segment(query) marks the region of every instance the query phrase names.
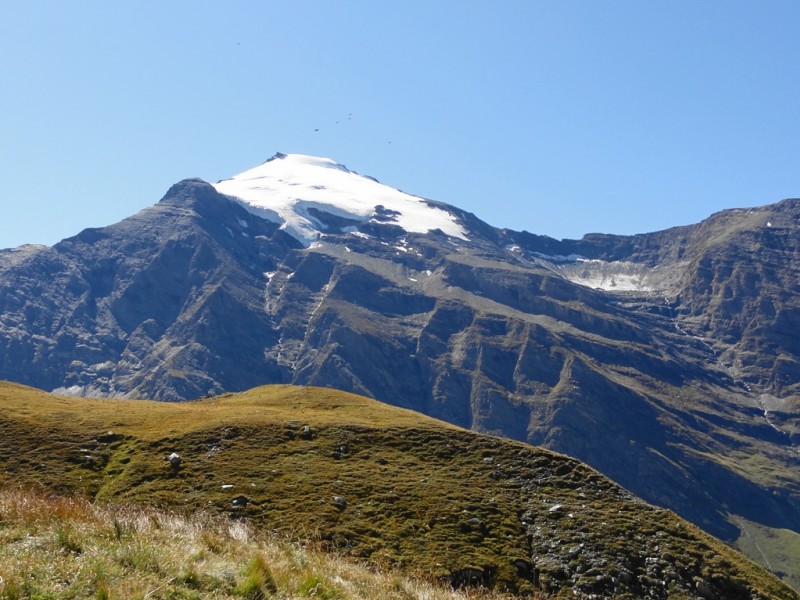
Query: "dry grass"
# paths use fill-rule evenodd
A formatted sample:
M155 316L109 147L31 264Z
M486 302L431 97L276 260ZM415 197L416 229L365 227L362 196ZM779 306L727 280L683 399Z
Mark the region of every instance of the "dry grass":
M0 492L0 599L33 598L139 598L144 599L313 598L334 600L390 598L430 600L500 600L508 596L483 590L455 591L435 583L369 567L256 529L247 522L204 513L186 515L152 509L98 505L76 498L57 497L29 490L7 489Z

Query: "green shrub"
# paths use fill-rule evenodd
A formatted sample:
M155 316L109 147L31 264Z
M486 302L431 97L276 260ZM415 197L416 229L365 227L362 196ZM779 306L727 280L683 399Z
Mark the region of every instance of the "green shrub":
M323 600L341 600L342 597L339 590L316 575L309 575L301 584L298 591L303 595L307 597Z
M12 579L4 582L0 587L0 600L21 600L23 597L23 593L19 585Z
M277 587L272 574L263 556L257 553L248 564L245 571L245 579L237 588L236 593L240 596L249 600L262 600L267 598L277 591Z
M102 580L97 583L95 594L95 600L110 600L111 596L110 591L106 582Z
M78 537L78 535L72 527L68 525L59 525L56 530L56 543L58 547L68 552L76 554L80 554L83 552L83 548Z

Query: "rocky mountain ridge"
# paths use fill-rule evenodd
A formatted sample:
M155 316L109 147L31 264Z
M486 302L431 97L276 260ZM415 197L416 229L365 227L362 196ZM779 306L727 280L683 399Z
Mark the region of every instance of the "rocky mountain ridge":
M111 227L87 230L52 247L29 247L0 251L0 378L78 395L182 400L275 382L325 386L352 391L473 429L542 445L581 459L649 501L670 508L732 544L753 533L746 524L800 533L800 453L799 339L800 311L798 267L800 200L753 209L724 211L697 225L634 236L587 235L582 240L561 240L495 228L454 207L419 199L426 206L448 213L465 234L460 238L437 230L407 231L382 204L349 217L318 202L304 209L317 231L315 240L298 239L280 218L269 219L199 179L175 184L159 203Z

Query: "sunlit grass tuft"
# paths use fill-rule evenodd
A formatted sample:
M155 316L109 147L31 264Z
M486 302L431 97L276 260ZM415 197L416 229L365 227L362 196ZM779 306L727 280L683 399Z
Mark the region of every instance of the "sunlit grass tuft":
M248 600L265 600L278 590L270 569L267 564L266 560L261 554L257 554L248 562L245 572L245 577L236 590L238 595Z

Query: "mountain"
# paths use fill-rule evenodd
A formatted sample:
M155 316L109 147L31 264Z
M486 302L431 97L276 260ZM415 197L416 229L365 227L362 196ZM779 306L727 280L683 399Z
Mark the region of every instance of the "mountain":
M56 397L19 385L1 384L0 389L0 481L5 489L21 482L30 487L96 499L101 504L126 504L218 513L301 540L310 539L377 566L398 568L458 586L483 585L524 595L540 591L559 597L792 599L800 597L772 575L669 511L648 505L577 460L520 443L481 435L368 399L325 388L269 386L239 394L180 404ZM58 539L72 539L67 554L81 553L76 531L63 530ZM106 531L107 545L121 538L122 525ZM120 554L120 564L148 564ZM198 570L208 561L186 558Z
M111 227L89 229L52 247L28 246L0 251L0 378L73 395L183 400L275 383L334 387L407 408L471 429L539 445L580 459L648 501L671 509L800 586L800 345L800 279L798 275L800 200L789 200L761 208L723 211L696 225L635 236L588 235L578 241L494 228L463 210L396 191L328 159L278 154L261 166L214 185L193 178L174 185L159 203Z

